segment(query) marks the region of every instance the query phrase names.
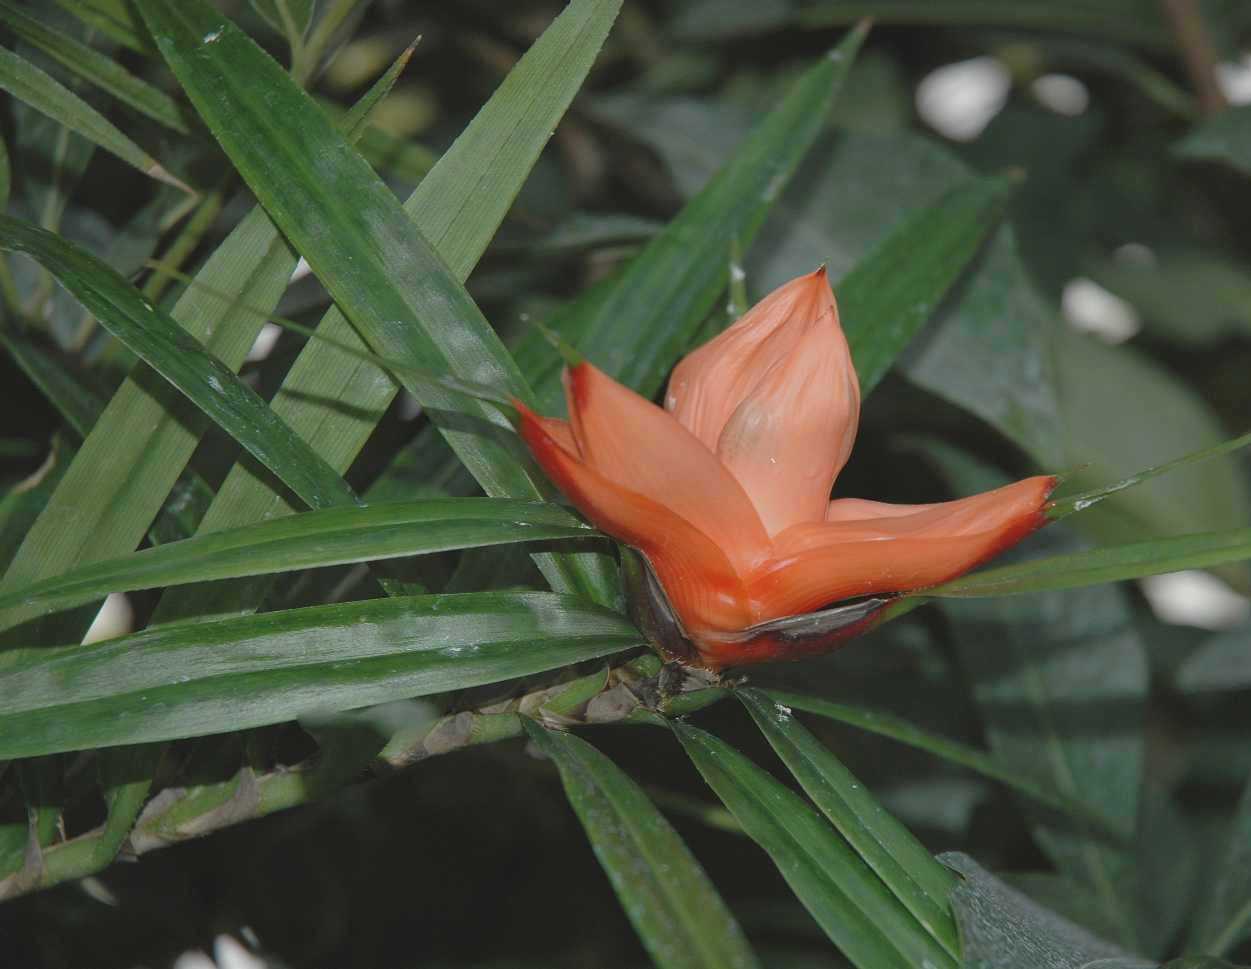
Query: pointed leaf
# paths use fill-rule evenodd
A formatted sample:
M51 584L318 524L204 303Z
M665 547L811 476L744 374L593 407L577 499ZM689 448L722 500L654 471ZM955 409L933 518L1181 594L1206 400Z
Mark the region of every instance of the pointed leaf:
M105 327L276 474L312 508L352 499L352 493L342 478L276 417L265 402L169 315L146 301L140 292L98 258L54 234L0 214L0 248L29 255L51 272Z
M612 654L640 644L640 636L620 615L571 597L542 593L476 593L460 595L381 599L269 613L255 617L165 626L91 646L18 648L0 655L0 759L227 732L325 713L501 681Z
M325 509L159 545L122 558L95 563L55 578L0 594L0 628L6 627L5 612L20 605L23 616L54 611L103 598L110 593L375 560L511 542L597 537L597 533L560 506L509 499L469 498L432 500Z
M339 307L377 353L437 373L448 373L527 400L531 396L513 361L468 294L383 183L279 65L204 0L139 0L138 6L161 51L202 118L275 222L308 262ZM496 410L431 390L399 377L424 407L489 495L531 498L551 494L550 487ZM580 563L562 561L551 573L560 587L594 586Z
M723 741L699 729L676 720L671 726L701 774L752 839L765 849L798 898L848 959L860 969L899 969L921 965L930 951L923 930L877 877L830 826L800 798ZM955 962L945 957L934 965L954 967Z
M160 164L97 111L79 97L29 61L6 49L0 47L0 88L31 107L51 118L149 176L190 192L190 188L168 173Z
M555 127L591 67L617 13L620 0L575 0L520 60L497 91L404 204L403 208L462 283L477 263ZM338 350L328 342L312 340L301 351L272 402L273 409L341 472L352 462L399 388L390 376ZM204 530L217 530L299 510L263 468L245 459L231 470L203 521ZM254 582L225 584L164 597L157 613L162 619L247 612L260 602L266 585ZM340 310L333 306L318 325L319 333L352 346L368 348ZM598 601L610 601L606 593L617 586L610 572L597 583Z
M525 717L522 722L532 742L557 764L568 797L624 909L656 965L665 969L748 969L759 966L739 926L694 856L640 787L593 746L570 734L547 729Z
M955 883L949 871L942 867L903 825L889 814L837 758L792 715L789 709L757 689L741 688L735 692L780 757L816 805L896 897L935 940L938 955L944 951L953 958L959 958L958 940L946 896Z

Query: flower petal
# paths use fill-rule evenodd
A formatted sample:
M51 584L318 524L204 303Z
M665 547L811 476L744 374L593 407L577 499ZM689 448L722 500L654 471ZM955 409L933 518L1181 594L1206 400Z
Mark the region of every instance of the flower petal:
M831 305L831 311L816 318L791 324L803 335L788 355L777 360L738 406L720 434L717 455L746 490L771 536L801 522L820 522L825 517L831 486L850 454L858 422L859 388L847 343Z
M980 495L936 505L897 506L847 499L830 503L834 520L794 526L775 538L776 559L748 578L748 592L760 611L757 622L817 609L828 604L862 595L922 589L956 577L1010 547L1044 524L1046 500L1057 482L1053 476L1034 477Z
M715 456L667 412L584 362L566 372L566 383L572 431L584 462L603 477L670 510L704 533L743 574L768 557L770 541L746 492Z
M801 341L809 323L830 313L838 318L824 267L813 273L792 280L770 293L728 329L684 358L671 375L665 401L666 408L710 449L715 449L723 429L738 406L776 362L789 356Z
M560 423L536 415L522 404L518 404L521 436L552 481L592 523L606 533L641 551L648 559L687 631L694 637L708 630L739 630L753 621L742 582L726 555L705 534L673 510L641 494L620 485L590 467L558 439Z

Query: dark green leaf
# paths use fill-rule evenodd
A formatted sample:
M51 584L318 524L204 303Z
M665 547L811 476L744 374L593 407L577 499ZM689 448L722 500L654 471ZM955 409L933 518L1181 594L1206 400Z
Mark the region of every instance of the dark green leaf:
M1041 804L1093 824L1102 830L1107 828L1107 822L1095 813L1084 803L1042 786L1029 774L1007 766L985 751L934 734L890 714L800 694L771 690L769 696L786 706L849 724L860 729L888 737L969 769L1001 783Z
M1174 681L1178 689L1190 693L1216 692L1251 688L1251 650L1247 647L1251 639L1251 626L1245 623L1210 637L1182 661L1176 672Z
M1056 330L1055 364L1069 467L1078 466L1065 484L1078 489L1095 488L1202 448L1220 445L1229 436L1205 399L1170 372L1130 346L1108 346L1065 327ZM1177 469L1103 502L1075 520L1076 526L1104 543L1134 541L1146 535L1173 535L1238 528L1251 519L1251 507L1246 482L1233 461L1209 461ZM1247 582L1248 569L1238 566L1231 572ZM1140 431L1145 424L1154 429L1149 435Z
M472 271L590 67L615 18L620 0L577 0L557 19L519 62L500 87L403 206L461 282ZM399 388L391 376L316 339L304 346L272 402L274 410L336 469L345 470L358 453ZM231 470L203 521L204 530L227 528L298 510L287 494L257 463L245 460ZM225 584L183 595L172 593L163 599L157 616L164 619L250 611L264 598L264 583ZM368 349L342 312L332 307L317 327L325 337ZM597 584L597 601L608 602L617 585L608 568ZM428 478L430 469L422 466L421 477ZM407 487L398 494L413 495Z
M792 715L790 709L756 689L740 688L734 692L747 708L767 739L815 804L935 941L935 957L940 959L944 951L953 958L959 958L959 945L946 898L955 881L903 825L891 816L838 759Z
M49 612L92 601L116 592L383 559L470 547L526 541L596 537L596 533L560 506L512 499L439 499L358 507L329 508L165 544L118 559L95 563L60 576L0 595L0 628L7 628L6 610L21 606L21 616Z
M1043 557L1007 566L981 571L927 590L919 595L961 598L988 597L1052 590L1071 589L1193 568L1204 568L1251 559L1251 527L1233 530L1162 538L1124 545L1080 551L1052 557Z
M53 234L9 217L0 216L0 247L32 256L57 277L104 326L191 400L312 507L322 507L353 498L343 479L276 417L263 400L164 311L149 304L137 290L102 261Z
M953 232L963 223L966 244L975 241L979 192L994 195L995 180L971 182L971 170L934 142L909 131L873 132L840 132L819 141L760 236L748 262L748 273L760 290L768 290L825 260L832 278L848 280L876 245L918 245L932 271L955 266L940 247L929 249L921 236L896 235L910 219L939 218L944 210L957 217ZM1044 466L1055 466L1064 460L1056 397L1050 369L1050 314L1023 267L1013 227L1004 225L993 237L967 280L953 293L896 364L906 378L975 414L1021 445ZM844 281L835 285L843 324L850 336L863 326L857 308L848 307ZM907 264L889 266L883 261L876 274L908 278ZM992 217L994 202L983 195L982 217ZM936 297L922 287L918 298L928 301ZM940 272L930 278L930 285L942 282Z
M1066 592L1054 592L1018 599L980 599L946 603L958 654L973 683L974 692L996 759L1012 770L1035 776L1039 784L1086 805L1123 837L1133 832L1138 814L1144 750L1142 723L1147 684L1145 655L1119 590L1112 587ZM1139 932L1131 916L1130 892L1133 876L1133 851L1080 820L1058 818L1026 805L1037 839L1061 869L1091 889L1126 944L1134 944Z
M948 192L934 204L906 219L850 271L837 286L840 309L864 397L868 395L927 321L998 224L1016 180L1005 176L982 178Z
M803 9L801 22L810 27L836 25L857 17L872 17L886 23L991 25L1060 30L1101 35L1124 41L1165 48L1172 47L1172 35L1158 5L1152 0L1098 0L1097 4L1082 0L1017 0L1009 4L996 0L830 0L825 0Z
M668 969L746 969L759 965L736 921L689 849L636 783L591 745L570 734L548 730L527 718L522 721L532 742L557 764L568 797L624 909L656 965Z
M637 632L619 615L574 598L545 593L478 593L462 595L383 599L269 613L254 617L164 626L90 647L14 649L0 657L0 758L30 757L59 751L155 741L238 730L297 718L501 681L620 652L641 643Z
M338 305L376 353L436 373L447 373L528 400L531 394L508 353L464 289L387 188L286 73L237 28L201 0L140 0L138 5L160 49L201 116L274 221L305 258ZM432 391L400 375L401 382L418 398L489 495L531 498L550 494L550 488L503 418L492 408ZM561 589L596 587L581 563L562 560L549 576Z
M1247 174L1251 174L1251 105L1240 105L1225 110L1201 122L1174 147L1175 154L1182 158L1221 162Z
M141 363L113 396L57 488L26 535L2 581L6 588L60 574L78 565L130 552L138 545L181 475L209 421L188 399ZM265 315L275 308L297 264L297 257L259 206L246 215L205 262L195 277L196 285L187 289L173 306L172 317L227 367L238 369L263 326ZM48 634L51 641L80 637L86 626L76 622Z
M154 159L102 115L78 96L36 66L7 49L0 48L0 88L149 176L190 192L189 188L169 173Z
M782 189L817 136L868 29L864 25L853 30L828 57L809 69L795 84L786 97L756 128L730 161L635 258L608 291L587 298L562 334L601 369L648 397L655 393L678 356L686 350L696 329L725 290L728 280L727 254L733 240L747 248ZM551 377L544 380L543 403L552 404Z
M745 830L769 855L794 892L829 937L855 966L865 969L890 969L922 965L921 954L929 952L921 928L878 878L829 825L801 799L731 747L707 732L678 721L672 727L699 771Z
M1228 836L1224 843L1224 849L1216 858L1215 870L1206 872L1210 888L1195 921L1190 941L1192 949L1216 955L1226 955L1251 935L1251 779L1249 777L1241 798L1229 823Z
M1108 965L1117 965L1113 960L1130 958L1124 951L1035 903L985 870L966 854L948 853L938 858L962 875L964 880L950 893L959 927L964 951L964 966L970 969L1080 969L1095 960L1109 960ZM1135 969L1151 969L1151 964L1137 960Z
M53 354L26 335L0 328L0 342L27 376L79 436L85 437L103 409L103 403L73 375Z
M0 2L0 21L24 41L41 50L74 73L145 115L173 130L185 134L189 128L178 105L163 92L130 73L116 61L61 31L52 29L7 1Z

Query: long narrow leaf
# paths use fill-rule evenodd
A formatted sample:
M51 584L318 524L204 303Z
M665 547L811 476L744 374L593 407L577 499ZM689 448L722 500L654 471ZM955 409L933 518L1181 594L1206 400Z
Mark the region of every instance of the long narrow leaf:
M567 795L623 907L656 965L665 969L749 969L759 964L731 913L691 852L640 787L597 749L571 734L549 730L526 718L522 721L532 742L556 763Z
M757 127L727 165L712 180L629 265L607 293L588 294L575 310L561 314L566 326L562 334L600 368L647 396L652 396L728 284L729 265L726 255L734 239L747 248L785 185L824 126L833 102L868 31L867 24L851 30L835 50L800 76L781 103ZM559 361L554 356L541 388L540 402L550 406L557 402Z
M95 563L58 577L0 594L0 628L5 628L6 611L20 605L23 617L34 611L49 612L92 601L117 592L368 561L513 542L596 537L597 533L560 506L512 499L467 498L427 500L315 511L156 546L119 559Z
M969 769L1009 787L1041 804L1094 825L1109 834L1114 833L1110 822L1094 815L1088 806L1040 786L1033 780L1002 765L991 755L968 745L939 736L889 714L795 693L771 690L767 694L775 701L787 707L836 720L897 741Z
M547 593L480 593L373 600L271 613L255 617L164 626L90 647L16 649L0 656L0 759L37 756L54 752L212 734L500 681L615 653L640 644L639 634L620 615L574 598Z
M203 0L139 0L138 5L161 51L199 113L274 221L302 254L341 309L376 352L438 373L447 372L525 400L531 395L514 362L467 293L385 185L278 64ZM418 385L400 375L400 380L424 407L489 495L531 498L550 495L550 486L495 410ZM549 579L562 589L578 589L593 584L581 563L563 560L549 570Z
M58 236L21 221L0 215L0 249L28 254L51 272L106 328L199 407L312 507L322 507L354 498L344 480L283 423L251 388L160 308L154 307L131 285L103 261Z
M589 69L615 18L620 0L576 0L544 33L403 206L460 282L468 277ZM399 388L390 376L324 341L313 340L303 347L271 406L333 466L343 471L351 463ZM202 529L217 530L296 511L285 492L256 462L244 460L232 469L205 517ZM232 583L164 597L157 613L162 619L247 612L262 600L263 583ZM368 349L341 311L334 307L322 318L317 332L347 345ZM610 573L586 590L601 602L615 586Z
M946 583L917 594L926 597L981 597L1075 588L1188 569L1204 568L1251 559L1251 527L1227 531L1174 536L1044 558L980 572Z
M190 130L177 104L168 95L127 71L118 61L73 38L64 32L51 29L7 0L0 0L0 21L21 39L42 51L68 69L107 93L154 120L177 132L185 134Z
M759 690L744 688L734 691L780 757L816 805L935 941L935 958L959 959L959 944L947 897L956 880L899 821L886 812L850 771L791 714L790 710Z
M175 388L140 363L113 396L19 548L3 578L6 589L63 573L79 565L127 553L137 547L186 465L210 421ZM262 209L256 207L230 233L195 274L198 285L183 292L170 315L229 369L238 370L264 323L264 314L275 309L298 260ZM48 633L52 642L80 636L86 626L77 619ZM361 101L375 102L376 84ZM348 114L343 123L353 126L356 114Z
M149 176L190 192L190 188L169 173L154 159L92 107L41 69L9 50L0 47L0 88L31 107L56 121Z
M901 969L922 965L930 949L921 939L923 930L839 835L806 803L738 752L710 733L680 722L673 722L673 730L701 774L751 838L767 852L796 895L835 944L859 969Z
M952 190L935 203L908 219L873 249L836 287L842 317L863 393L866 397L932 314L998 225L1007 202L1019 179L1007 176L982 177Z

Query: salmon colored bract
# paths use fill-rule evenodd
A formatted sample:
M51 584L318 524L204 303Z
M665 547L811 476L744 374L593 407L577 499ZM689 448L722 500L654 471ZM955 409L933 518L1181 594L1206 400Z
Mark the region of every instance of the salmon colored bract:
M873 625L871 615L818 642L799 643L773 634L743 635L752 628L860 597L918 590L961 575L1041 527L1055 478L1043 475L958 501L924 505L896 505L852 498L830 501L831 486L849 456L859 419L859 384L824 268L779 287L727 330L683 359L674 370L662 409L584 361L565 372L569 421L541 417L520 404L522 437L550 478L597 527L643 554L693 650L689 661L715 669L827 650L838 640Z

